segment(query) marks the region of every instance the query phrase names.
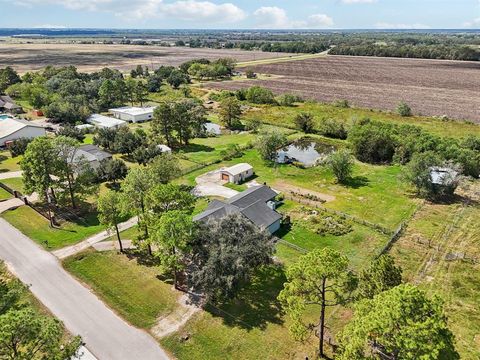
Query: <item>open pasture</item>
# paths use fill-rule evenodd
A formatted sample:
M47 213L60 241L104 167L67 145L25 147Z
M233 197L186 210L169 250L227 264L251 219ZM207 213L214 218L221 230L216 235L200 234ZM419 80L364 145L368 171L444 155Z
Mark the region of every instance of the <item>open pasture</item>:
M105 67L115 68L125 72L139 65L147 66L151 69L164 65L170 65L177 66L186 61L198 58L218 59L224 57L231 57L240 62L281 57L288 55L284 53L271 53L267 52L201 48L173 47L130 45L79 44L42 43L17 44L13 43L0 43L0 67L11 66L21 73L31 70L38 70L48 65L63 66L74 65L81 71L95 71Z
M480 122L480 98L477 93L480 86L480 63L460 61L429 60L338 56L328 56L311 59L265 64L250 67L255 73L276 75L269 80L232 81L210 84L211 88L233 90L258 85L268 87L277 94L288 93L296 93L307 99L312 99L323 102L331 102L342 99L348 100L352 106L388 110L394 110L400 101L405 101L411 106L415 114L434 116L446 115L450 118Z

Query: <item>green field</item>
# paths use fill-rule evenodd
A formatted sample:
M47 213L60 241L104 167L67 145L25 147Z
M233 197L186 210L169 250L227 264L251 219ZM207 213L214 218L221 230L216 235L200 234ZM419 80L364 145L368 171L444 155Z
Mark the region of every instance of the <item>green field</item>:
M48 220L27 206L22 206L16 209L5 211L1 216L20 231L42 246L49 250L53 250L77 243L103 230L104 226L100 224L95 213L92 213L77 222L63 222L59 228L50 228Z
M475 201L468 204L459 202L451 204L426 204L416 215L409 225L404 235L393 247L391 252L404 270L404 277L407 281L416 283L431 295L439 295L445 302L445 310L448 317L451 330L455 335L457 349L460 353L462 359L476 359L480 357L480 259L478 250L480 245L480 205ZM476 190L480 189L480 184L477 180Z
M20 191L18 192L24 193L24 190L23 179L20 177L16 178L12 178L4 179L0 180L0 182L11 188L13 190Z
M355 108L340 108L330 104L324 104L313 102L306 102L294 107L255 105L254 109L246 113L242 118L246 120L254 118L260 119L262 122L278 126L294 127L294 118L300 112L307 112L312 114L317 122L322 120L331 118L347 122L356 119L368 118L379 121L393 123L417 125L430 132L441 136L456 137L463 137L469 135L480 135L480 126L471 123L456 121L444 121L430 117L422 117L418 116L408 117L402 117L394 113L390 113L374 110Z
M20 166L19 163L22 157L20 156L13 158L12 159L11 155L9 151L4 151L0 152L0 173L3 172L16 171L20 170Z
M2 188L0 188L0 201L3 201L9 199L13 197L12 194L11 194Z
M98 252L88 251L63 260L63 264L65 268L81 280L85 282L117 312L133 325L142 328L149 328L155 324L157 318L162 315L166 315L174 309L176 302L176 295L171 289L171 285L158 279L159 272L155 266L140 266L135 259L116 252Z

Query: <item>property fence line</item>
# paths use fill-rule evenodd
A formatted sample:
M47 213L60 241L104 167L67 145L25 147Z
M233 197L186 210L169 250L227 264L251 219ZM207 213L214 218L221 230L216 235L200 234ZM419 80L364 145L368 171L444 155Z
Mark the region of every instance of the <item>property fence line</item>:
M340 211L331 209L320 205L318 202L301 197L292 195L291 193L284 193L285 198L298 202L305 205L313 207L340 217L371 228L386 235L391 235L392 231L378 224L373 223L357 217L344 213Z
M3 183L0 182L0 187L2 188L11 194L16 198L20 199L26 206L28 206L39 214L45 218L50 221L50 219L48 215L43 212L45 211L41 208L36 206L29 201L28 198L19 191L13 189Z
M299 246L284 240L279 238L276 238L276 242L285 245L294 249L302 253L307 253L308 251L308 250Z
M385 245L380 251L377 257L387 253L391 248L396 241L398 240L405 230L410 222L418 211L422 208L425 203L423 200L415 209L411 215L405 220L401 223L392 235Z

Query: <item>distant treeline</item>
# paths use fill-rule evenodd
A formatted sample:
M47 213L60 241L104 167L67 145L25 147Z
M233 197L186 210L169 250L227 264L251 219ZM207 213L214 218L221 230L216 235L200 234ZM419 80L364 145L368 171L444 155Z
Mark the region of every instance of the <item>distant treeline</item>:
M330 51L331 55L369 56L386 57L412 58L435 59L460 60L476 61L480 61L480 51L468 46L454 45L447 46L435 45L386 45L370 44L352 45L345 44L334 47Z

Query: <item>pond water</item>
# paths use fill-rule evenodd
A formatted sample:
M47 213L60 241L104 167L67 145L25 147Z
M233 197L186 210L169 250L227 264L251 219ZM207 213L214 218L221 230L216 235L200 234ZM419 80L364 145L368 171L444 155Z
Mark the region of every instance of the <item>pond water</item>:
M314 141L311 139L301 139L283 148L277 152L277 163L286 163L299 162L306 166L313 166L330 154L335 151L335 147L318 141Z

